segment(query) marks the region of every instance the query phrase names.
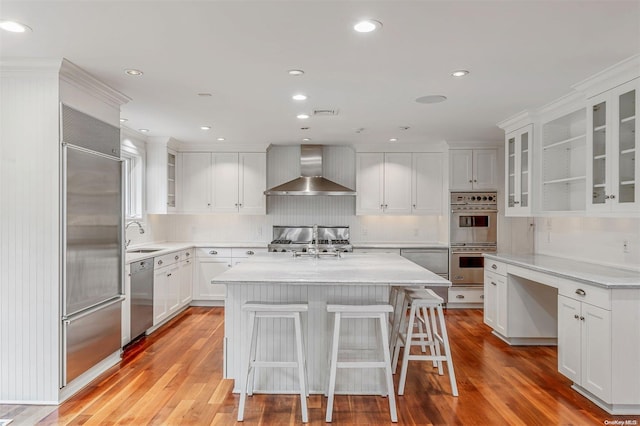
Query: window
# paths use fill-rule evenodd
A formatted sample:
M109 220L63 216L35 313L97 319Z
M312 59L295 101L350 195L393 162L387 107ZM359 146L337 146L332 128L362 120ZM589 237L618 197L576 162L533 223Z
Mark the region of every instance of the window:
M143 162L141 156L128 150L122 149L121 154L124 164L124 171L123 175L124 185L124 203L125 217L128 219L139 219L143 217L142 188L142 176Z

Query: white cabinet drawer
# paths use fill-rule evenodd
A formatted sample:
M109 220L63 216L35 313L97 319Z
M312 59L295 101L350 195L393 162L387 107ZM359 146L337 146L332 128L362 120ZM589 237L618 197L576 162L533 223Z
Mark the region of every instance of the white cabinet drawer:
M458 289L454 288L449 288L448 293L448 304L469 303L482 304L484 300L484 290L481 286L477 288L462 288Z
M506 276L507 272L507 265L504 263L499 262L494 260L488 259L485 258L485 262L484 263L486 272L487 271L488 271L501 275Z
M576 300L600 307L606 310L611 310L611 290L604 288L559 278L558 279L558 290L559 294L570 298Z
M161 268L175 263L180 260L180 252L175 252L167 254L160 256L154 257L154 265L155 269Z
M232 256L232 248L223 248L208 247L204 248L196 248L196 254L198 258L210 258L221 257L228 258Z
M252 256L259 253L267 253L267 248L232 248L231 251L232 255L230 255L234 258L244 258Z

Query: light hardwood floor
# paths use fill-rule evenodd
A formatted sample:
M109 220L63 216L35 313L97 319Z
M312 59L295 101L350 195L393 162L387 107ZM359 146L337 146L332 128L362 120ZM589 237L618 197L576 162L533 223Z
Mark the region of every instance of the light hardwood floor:
M604 425L606 420L635 421L640 425L640 416L611 416L570 389L570 382L556 371L557 355L554 347L511 347L493 336L483 323L481 310L447 310L446 316L460 396L452 397L447 375L439 376L428 363L411 363L405 396L397 397L399 424L445 425ZM189 425L236 424L238 395L231 393L232 381L222 379L222 354L224 330L222 308L198 308L192 307L161 329L129 349L120 365L111 369L88 387L62 405L38 424L45 425ZM244 424L300 424L299 398L295 395L255 395L248 399ZM335 401L333 423L349 425L390 424L386 398L374 396L338 396ZM324 424L326 400L322 395L312 395L309 399L310 424Z

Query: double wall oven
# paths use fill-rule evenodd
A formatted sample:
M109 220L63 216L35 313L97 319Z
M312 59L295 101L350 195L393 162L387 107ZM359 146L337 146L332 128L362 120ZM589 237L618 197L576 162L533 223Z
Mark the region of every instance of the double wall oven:
M495 253L497 245L497 199L496 192L451 192L450 245L450 273L449 278L453 285L459 285L470 286L483 284L484 264L483 253Z

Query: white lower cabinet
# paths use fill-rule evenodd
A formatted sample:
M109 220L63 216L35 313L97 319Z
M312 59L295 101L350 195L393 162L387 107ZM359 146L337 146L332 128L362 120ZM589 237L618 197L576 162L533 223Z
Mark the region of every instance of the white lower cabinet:
M607 403L611 403L611 380L612 368L611 345L611 311L562 295L558 296L558 368L561 373L583 388Z
M485 271L484 278L484 322L496 331L504 336L507 336L507 288L506 277L497 274L489 271Z
M178 280L179 266L176 262L172 264L155 269L154 274L154 301L153 306L154 326L162 322L169 317L171 311L176 309L178 305L179 284Z
M211 284L211 279L232 267L258 253L268 252L266 248L220 248L210 247L196 249L196 256L197 274L193 282L193 300L196 304L223 301L226 293L226 289L224 284Z
M193 258L193 249L189 249L182 252L181 255L180 270L180 288L179 292L180 306L186 306L191 302L192 298L193 266L194 259Z

